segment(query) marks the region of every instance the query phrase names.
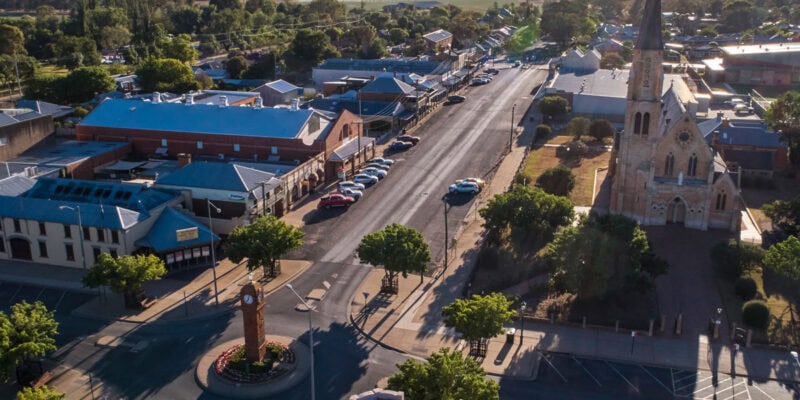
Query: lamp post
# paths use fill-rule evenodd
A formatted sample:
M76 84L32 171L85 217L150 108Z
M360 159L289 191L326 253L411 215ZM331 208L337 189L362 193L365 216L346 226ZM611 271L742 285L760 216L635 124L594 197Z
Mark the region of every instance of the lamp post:
M449 264L448 261L449 239L448 220L449 205L446 197L443 198L444 206L444 212L445 234L444 259L444 270L446 270Z
M85 252L84 239L80 207L76 205L74 208L70 206L63 205L58 207L61 210L68 209L74 211L77 215L78 224L79 228L79 235L81 252L82 262L83 269L87 269Z
M310 341L311 367L311 400L315 400L315 378L314 355L314 339L313 334L312 315L311 317L312 310L306 301L296 292L291 284L284 285L303 303L307 310L309 318L309 335Z
M516 104L513 104L512 108L511 117L511 124L509 142L509 152L511 152L513 144L514 124L514 116Z
M215 304L219 306L217 281L216 268L215 245L214 240L213 225L211 215L211 207L213 206L215 211L219 214L222 210L207 199L208 217L209 227L211 242L212 268L213 280L214 286L214 290Z
M524 313L526 310L527 305L526 301L522 300L520 307L520 317L521 327L520 340L520 344L522 344L524 340Z

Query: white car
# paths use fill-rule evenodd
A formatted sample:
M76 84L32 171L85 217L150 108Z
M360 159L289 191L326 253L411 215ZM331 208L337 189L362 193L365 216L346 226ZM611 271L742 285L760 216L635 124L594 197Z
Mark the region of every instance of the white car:
M363 193L361 190L352 189L348 188L343 188L345 189L340 189L340 193L353 198L356 202L357 201L362 197Z
M449 192L454 194L457 193L466 193L475 194L480 193L481 189L478 184L472 182L464 181L460 181L457 183L449 186Z
M388 172L390 168L390 166L386 164L374 163L367 163L365 166L365 168L376 168Z
M382 179L386 177L387 176L387 172L381 169L380 169L373 167L369 167L359 170L358 174L365 174L374 176L378 178L378 179Z
M367 161L368 164L377 163L383 164L386 165L392 165L396 162L393 160L380 157L376 157L371 159Z
M371 185L377 183L379 179L375 176L360 173L353 176L352 180L353 182L365 185Z
M345 189L359 190L363 190L365 189L365 185L360 183L358 183L351 181L343 181L338 184L338 189L341 191Z
M464 179L458 180L454 183L457 184L461 182L470 182L474 183L478 185L481 190L485 187L486 182L482 179L474 177L469 177Z

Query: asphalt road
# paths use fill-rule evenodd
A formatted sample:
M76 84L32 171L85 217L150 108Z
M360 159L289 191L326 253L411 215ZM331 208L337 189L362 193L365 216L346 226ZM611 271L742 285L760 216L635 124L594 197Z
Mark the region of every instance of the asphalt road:
M384 180L366 191L364 197L347 211L314 211L306 216L306 244L291 256L316 261L307 271L292 283L301 296L327 283L331 289L312 315L315 332L317 399L337 399L373 388L378 380L395 372L395 365L406 357L365 341L348 325L348 302L371 267L359 264L353 252L363 236L394 222L402 223L420 230L430 245L435 265L443 257L444 241L443 197L450 183L466 176L490 177L509 145L512 105L517 103L515 119L520 121L532 100L534 88L545 79L546 70L503 69L490 84L466 89L467 102L445 107L434 114L414 134L423 138L413 149L390 156L398 161ZM123 336L127 345L108 350L94 346L91 334L97 330L96 324L87 323L89 339L72 345L70 359L92 372L96 395L117 398L215 399L219 397L201 392L194 379L194 366L205 351L219 343L242 336L241 315L237 312L211 319L191 322L155 324L137 327L121 322L105 328ZM308 344L308 315L294 310L297 300L286 288L268 297L265 312L268 333L296 337ZM454 236L473 202L472 196L457 196L450 199L449 233ZM275 397L289 400L310 398L309 378L301 384ZM88 388L89 377L75 382ZM74 337L82 333L70 331Z

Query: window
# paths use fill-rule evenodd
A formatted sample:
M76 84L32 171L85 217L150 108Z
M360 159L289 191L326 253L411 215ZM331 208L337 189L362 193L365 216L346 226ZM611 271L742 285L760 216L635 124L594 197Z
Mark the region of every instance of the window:
M101 242L105 242L105 233L104 229L97 229L96 231L97 233L98 241Z
M75 261L75 257L73 245L68 243L65 245L66 259L69 261Z
M8 137L6 136L1 136L0 139L0 146L3 146L8 144Z
M697 158L696 154L692 154L692 155L689 159L687 174L688 176L693 177L696 175L697 159Z
M119 243L119 235L117 231L113 230L111 232L111 242L117 244L115 243Z
M343 126L342 135L342 139L347 139L350 135L350 127L349 125L345 125Z
M650 114L648 113L644 113L644 115L642 125L642 135L648 135L649 133L650 118Z
M21 232L21 225L20 220L16 219L13 220L14 227L14 231L17 232Z
M39 222L39 230L40 236L45 236L47 235L46 230L46 224L43 222Z
M167 139L161 139L161 146L163 147L167 147Z
M202 141L198 141L197 144L197 149L203 149L203 143Z
M110 249L109 252L110 256L116 259L117 257L118 259L118 254L116 249Z
M93 259L96 264L101 253L101 249L98 247L94 247L92 248L93 252Z
M40 241L39 243L38 241L39 253L41 258L48 258L48 255L46 242L42 241Z
M716 205L715 209L718 210L725 210L726 204L726 194L723 190L720 194L719 192L716 199Z
M0 253L4 253L5 251L5 239L0 237Z
M71 227L72 226L64 224L66 225L63 225L64 235L65 238L70 238L72 237L71 232Z
M233 147L233 151L235 152L239 152L240 150L240 145L238 144L234 144Z
M639 135L641 132L642 116L640 112L635 113L635 117L633 133Z
M83 227L83 239L87 241L91 241L90 228L88 227Z
M278 148L276 146L272 146L271 149L271 154L276 155L278 154Z
M666 158L665 162L664 173L665 176L671 176L673 175L674 163L674 157L672 153L670 153Z

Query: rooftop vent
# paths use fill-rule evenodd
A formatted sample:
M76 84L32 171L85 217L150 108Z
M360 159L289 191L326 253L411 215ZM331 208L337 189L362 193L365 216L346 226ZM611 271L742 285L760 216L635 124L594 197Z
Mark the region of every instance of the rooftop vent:
M193 105L194 103L194 94L190 93L189 93L185 95L185 104L189 105Z
M262 109L263 107L263 101L262 97L258 96L255 99L255 109Z
M223 108L228 106L228 100L227 96L223 95L221 95L220 98L220 107Z
M161 101L161 97L159 92L153 92L152 97L152 102L155 103L160 103Z

